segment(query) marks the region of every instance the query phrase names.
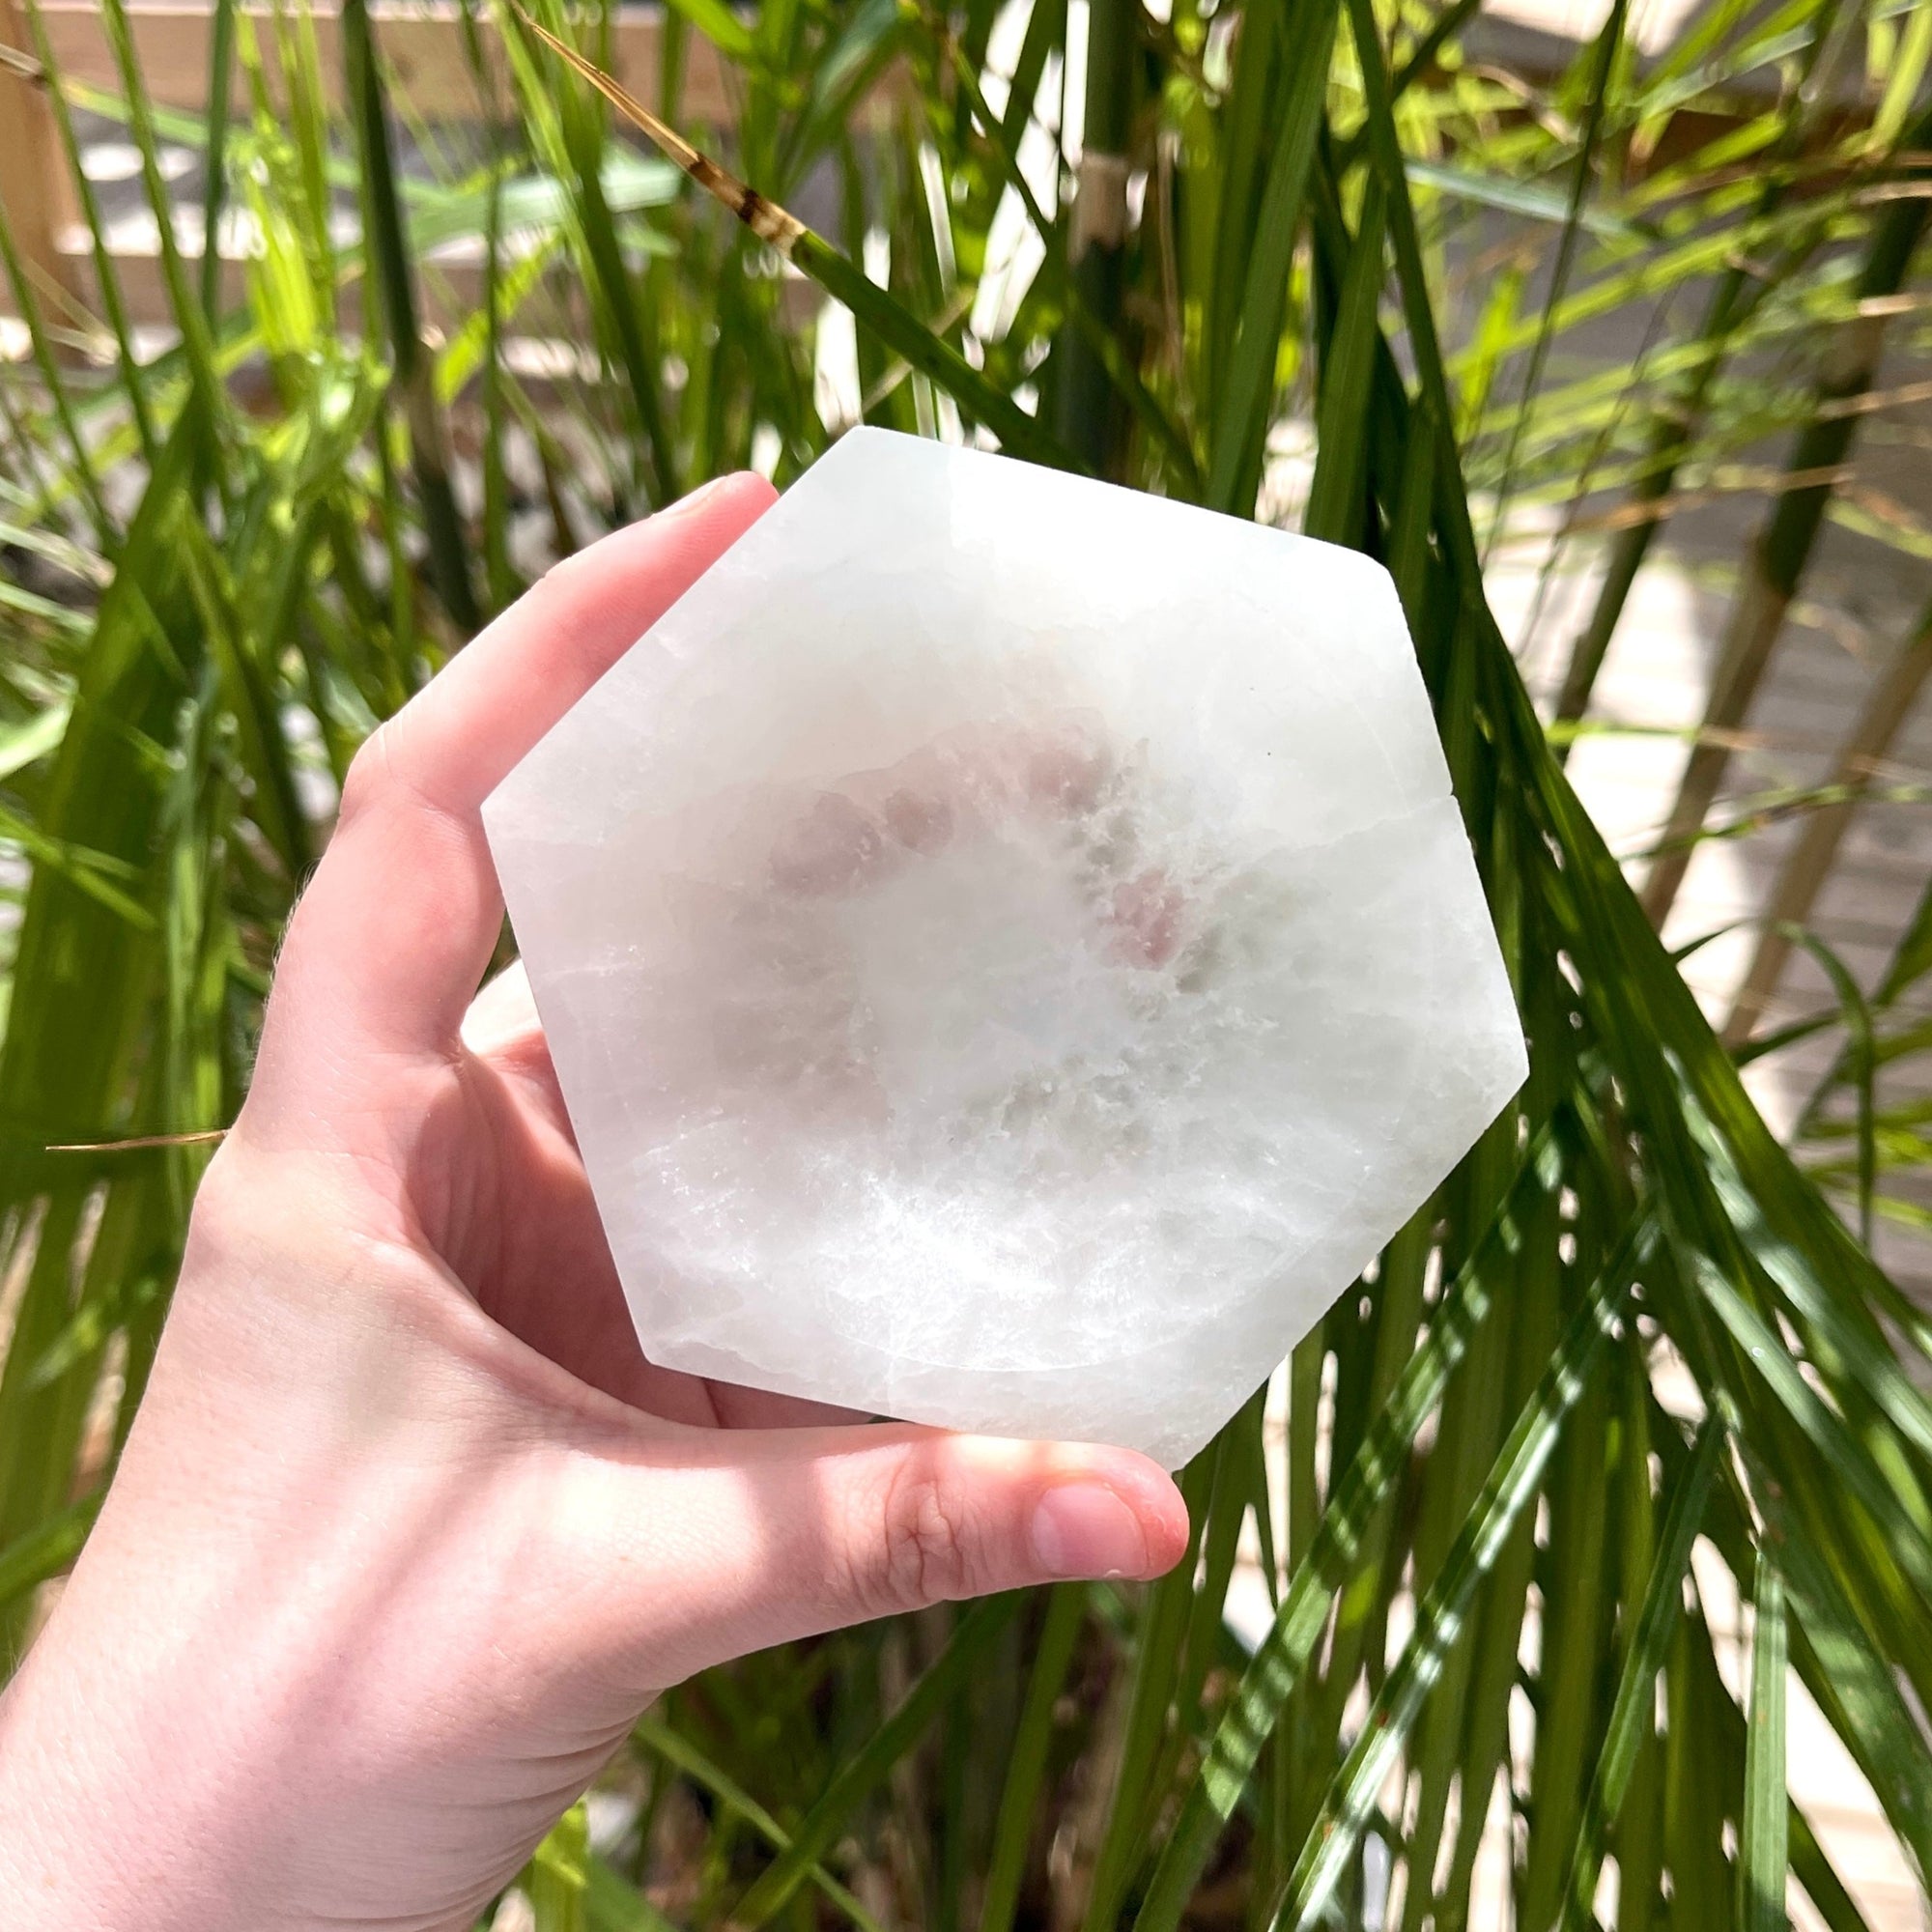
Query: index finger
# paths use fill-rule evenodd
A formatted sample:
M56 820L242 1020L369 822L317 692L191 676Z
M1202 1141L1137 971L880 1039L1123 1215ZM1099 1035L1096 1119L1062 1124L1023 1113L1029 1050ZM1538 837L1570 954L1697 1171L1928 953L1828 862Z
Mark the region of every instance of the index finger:
M340 1066L357 1054L450 1050L497 940L502 906L478 815L482 801L518 760L775 499L771 486L753 474L723 478L662 513L608 537L559 565L487 629L365 744L352 767L335 834L292 922L265 1028L256 1086L294 1065Z
M387 775L442 810L473 812L512 767L776 497L771 485L753 473L719 478L651 518L619 530L557 564L468 646L377 734Z

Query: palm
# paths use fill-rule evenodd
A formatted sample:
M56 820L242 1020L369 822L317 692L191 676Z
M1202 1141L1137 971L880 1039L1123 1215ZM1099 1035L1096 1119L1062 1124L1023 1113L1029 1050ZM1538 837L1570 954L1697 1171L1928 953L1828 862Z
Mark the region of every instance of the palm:
M405 1166L412 1216L436 1254L496 1321L582 1381L635 1407L675 1422L713 1427L793 1427L851 1419L847 1410L710 1380L652 1365L638 1342L524 973L514 966L485 986L465 1019L461 1048L439 1068L443 1102L428 1108Z

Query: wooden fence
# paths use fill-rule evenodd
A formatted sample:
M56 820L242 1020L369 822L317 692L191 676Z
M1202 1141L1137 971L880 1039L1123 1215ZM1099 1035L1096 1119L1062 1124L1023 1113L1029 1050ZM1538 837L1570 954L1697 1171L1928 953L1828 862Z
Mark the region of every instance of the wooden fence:
M94 307L92 245L57 139L23 0L0 0L0 198L35 281L71 313ZM494 25L483 25L490 79L481 84L466 50L462 10L450 0L372 0L372 17L392 85L412 113L430 125L469 124L513 107L505 60L496 53ZM1488 0L1461 33L1466 55L1536 81L1557 76L1592 34L1610 0ZM134 56L154 104L200 114L208 98L213 0L128 0ZM121 79L96 0L41 0L40 12L54 68L66 81L118 97ZM678 118L693 128L725 128L736 119L734 69L701 35L686 35ZM658 101L665 44L663 7L624 6L613 15L612 63L617 79L648 105ZM158 238L136 223L115 232L109 242L129 318L136 325L167 325L171 312L159 270ZM1632 38L1642 52L1655 52L1710 0L1651 0L1632 23ZM308 0L331 106L341 106L343 66L336 0ZM456 261L438 265L441 290L425 289L426 300L461 315L481 298L481 267ZM1777 81L1770 70L1744 77L1726 115L1753 111ZM861 109L866 118L889 116L903 94L890 72ZM1708 135L1707 114L1679 112L1660 163L1693 124ZM270 85L278 83L274 33L263 30L257 38ZM195 260L201 247L199 222L189 219L176 231L183 255ZM240 298L242 264L230 258L223 267L224 298ZM240 14L268 28L273 16L264 0L242 0ZM1847 112L1861 119L1869 109L1853 78L1846 99ZM0 318L14 311L13 290L0 274Z
M0 197L30 273L43 292L92 304L92 245L58 140L22 0L0 0ZM376 33L395 88L423 122L445 125L478 121L512 105L503 59L489 63L498 98L485 99L465 49L461 10L449 0L425 0L425 4L372 7ZM209 86L213 10L192 0L135 0L129 14L135 57L155 105L201 113ZM122 85L98 7L89 0L42 0L41 14L55 69L67 80L118 97ZM658 99L664 52L664 16L660 9L619 11L613 27L613 68L624 86L648 104ZM727 126L734 117L735 98L729 67L707 41L687 35L679 117L693 127ZM166 324L170 311L159 270L157 239L117 237L113 254L131 321L137 326ZM330 104L339 107L343 73L338 13L318 3L312 13ZM460 310L480 295L480 270L455 262L444 271L452 305ZM245 4L240 11L262 24L259 43L270 86L278 80L269 8ZM241 264L230 259L222 270L228 296L240 295ZM179 234L183 253L194 260L202 243L198 231ZM12 291L0 275L0 315L14 312Z

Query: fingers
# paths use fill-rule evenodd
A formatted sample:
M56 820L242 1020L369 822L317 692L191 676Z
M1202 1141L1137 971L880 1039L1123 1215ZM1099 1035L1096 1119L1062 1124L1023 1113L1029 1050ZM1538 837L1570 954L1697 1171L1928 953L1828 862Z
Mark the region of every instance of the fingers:
M1023 1443L895 1426L718 1435L690 1448L687 1436L646 1463L593 1466L568 1513L580 1527L602 1602L586 1636L596 1662L641 1694L729 1656L891 1613L1041 1582L1073 1578L1151 1578L1173 1567L1188 1545L1186 1510L1171 1478L1143 1456L1099 1446Z
M622 530L559 565L483 633L363 747L351 771L336 833L291 925L263 1047L263 1071L291 1055L311 1075L318 1057L449 1049L497 934L502 912L477 812L482 801L528 749L774 499L769 486L753 475L727 477L639 525Z
M384 729L386 774L444 810L473 811L523 754L774 499L775 492L762 478L746 472L719 479L653 517L618 531L557 565L484 632Z

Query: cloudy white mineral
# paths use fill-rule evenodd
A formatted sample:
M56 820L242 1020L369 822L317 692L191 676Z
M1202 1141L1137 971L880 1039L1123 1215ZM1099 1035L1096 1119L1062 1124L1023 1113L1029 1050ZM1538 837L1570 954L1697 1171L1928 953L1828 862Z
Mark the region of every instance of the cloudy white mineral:
M1386 574L1357 554L1017 463L866 429L849 435L750 530L528 755L485 807L489 838L582 1151L645 1352L675 1368L958 1429L1126 1443L1176 1466L1207 1440L1445 1174L1524 1077L1522 1037L1398 602Z

